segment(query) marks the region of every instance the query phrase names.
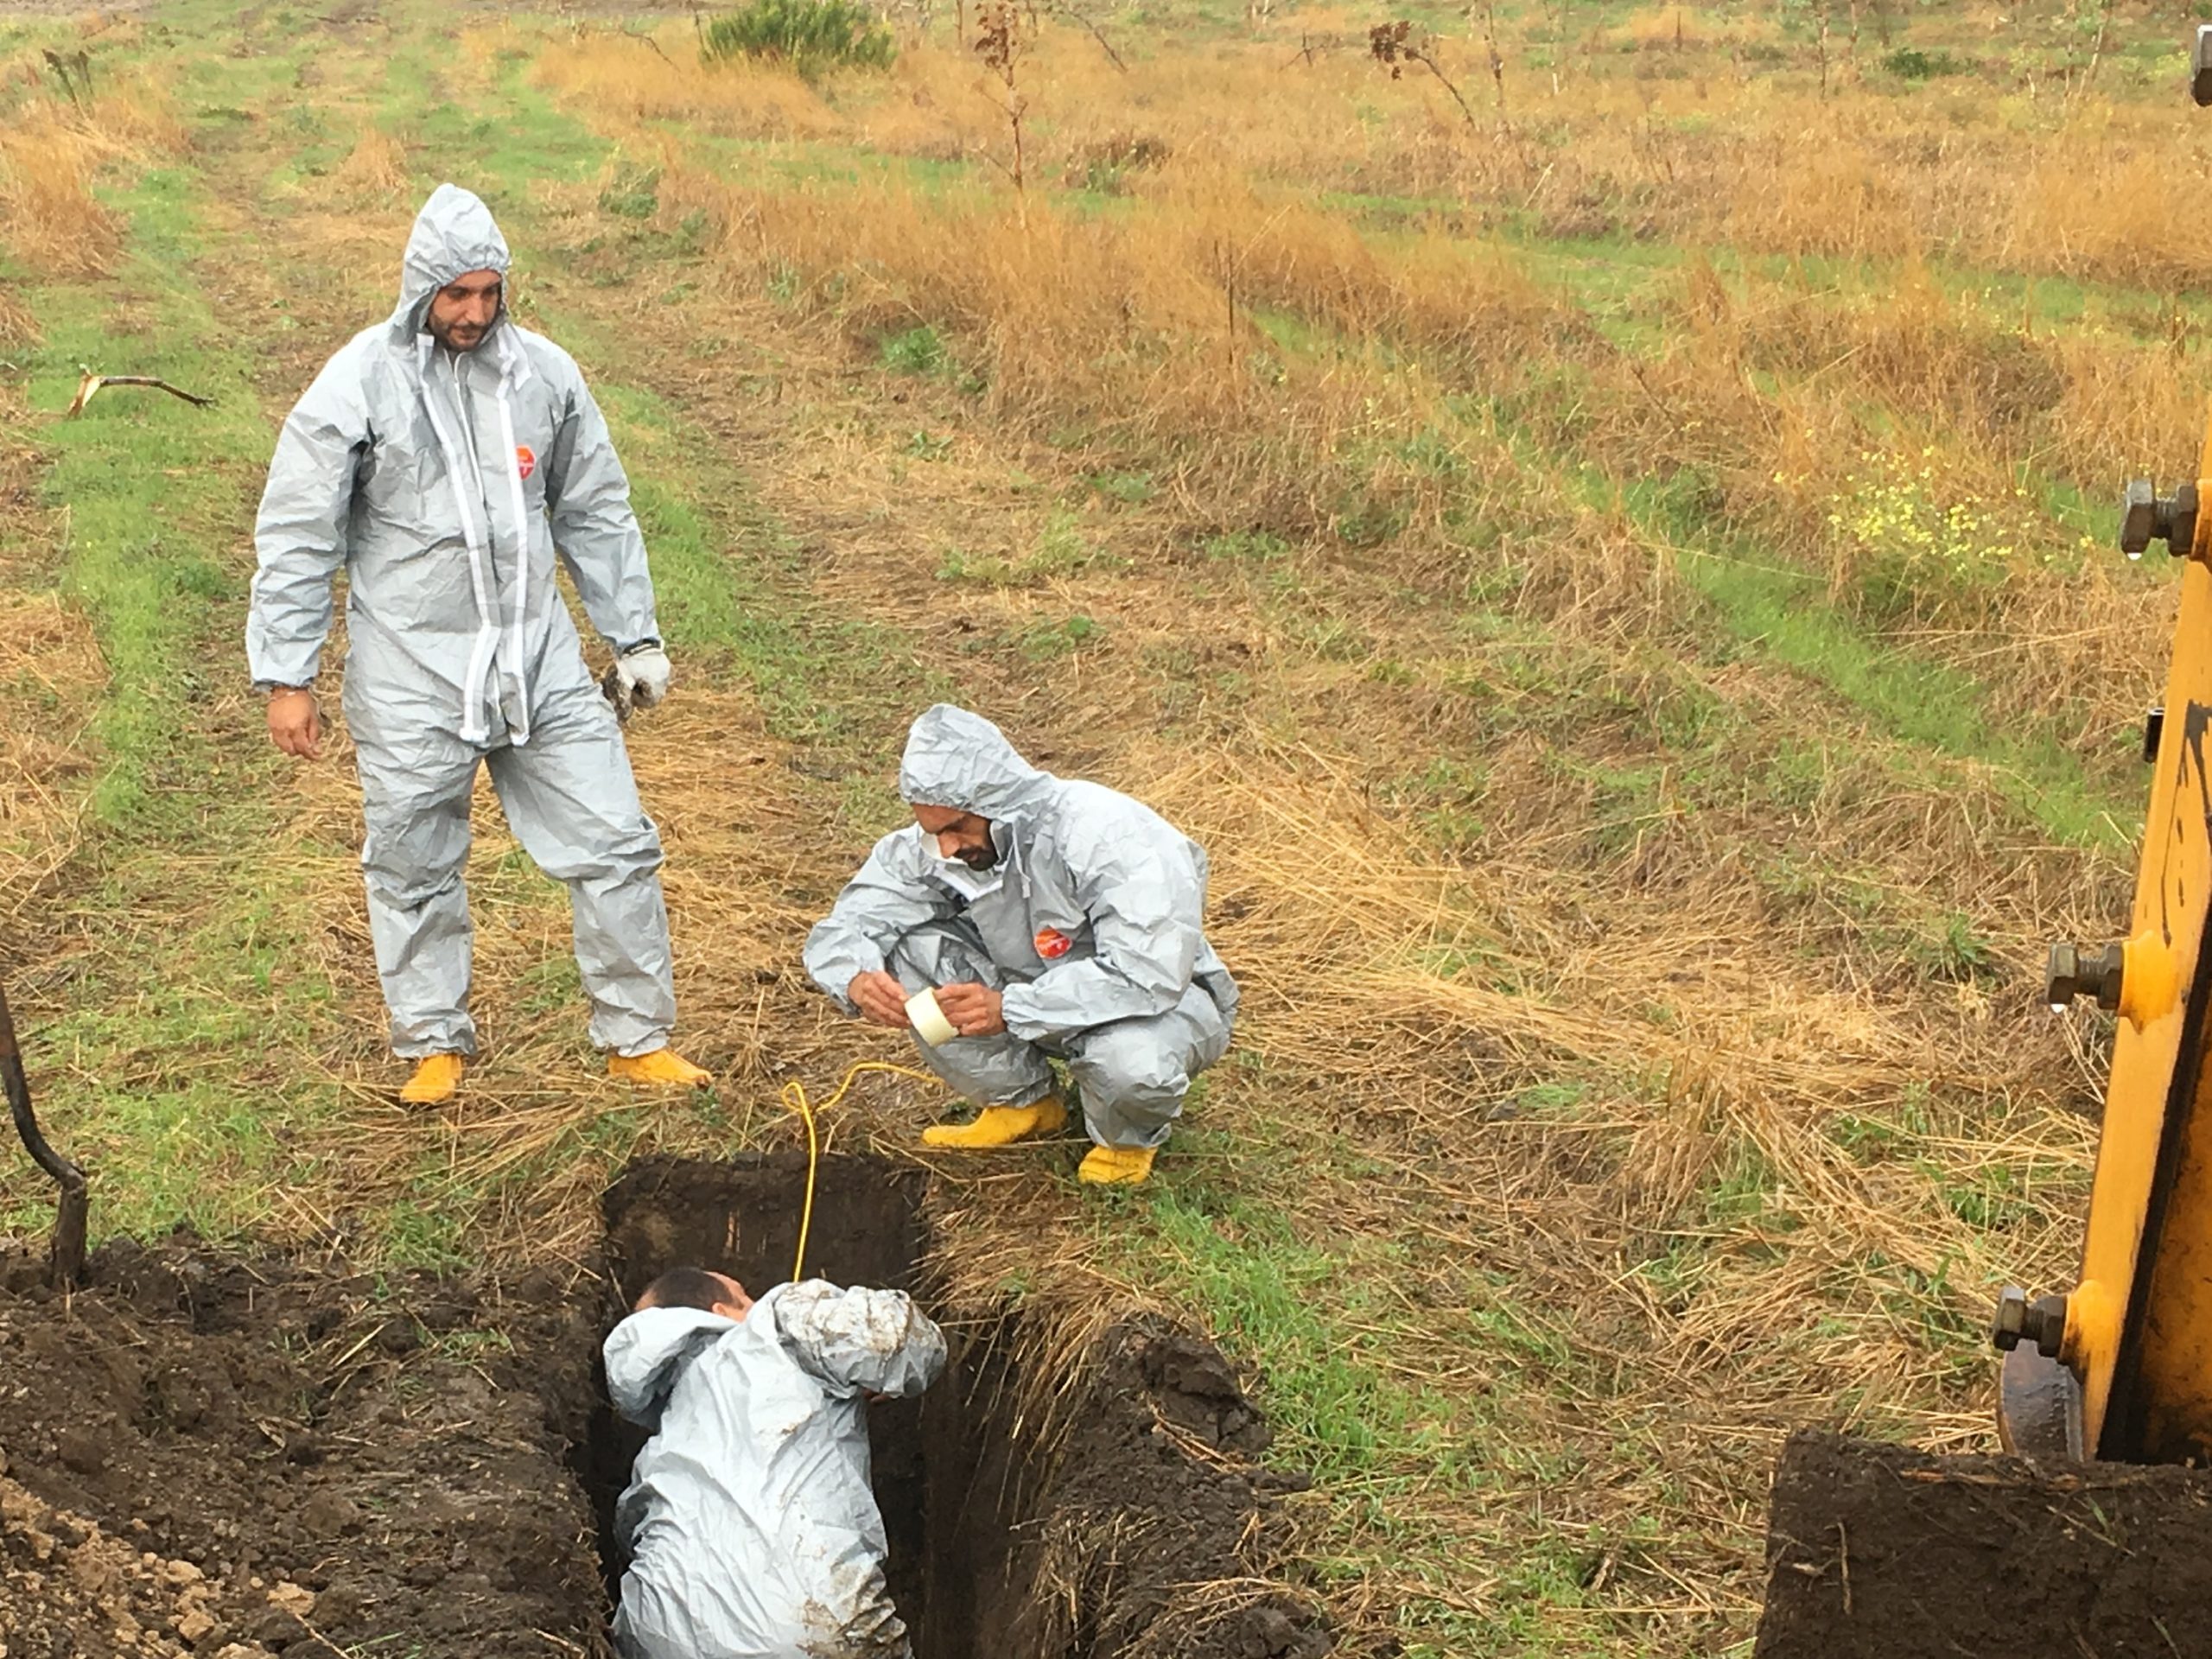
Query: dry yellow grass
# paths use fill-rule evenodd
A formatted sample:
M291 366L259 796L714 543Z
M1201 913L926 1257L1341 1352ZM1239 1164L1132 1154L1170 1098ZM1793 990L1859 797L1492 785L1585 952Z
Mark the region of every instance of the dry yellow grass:
M683 120L728 136L766 138L814 138L833 136L847 125L843 118L797 74L737 62L709 67L699 62L696 46L685 39L674 41L668 57L633 41L617 42L594 38L550 44L534 60L533 77L555 93L588 99L612 124Z
M1569 43L1561 87L1525 60L1550 48L1547 24L1532 13L1508 41L1508 113L1538 145L1499 143L1479 40L1448 39L1437 48L1479 118L1471 125L1425 72L1393 83L1365 55L1363 19L1338 29L1306 13L1255 41L1187 42L1151 53L1125 74L1080 30L1046 26L1022 66L1034 176L1078 183L1122 175L1126 157L1173 158L1279 184L1491 204L1588 230L1637 227L1785 254L1888 257L1922 251L2023 271L2134 283L2201 282L2207 267L2184 238L2142 236L2138 206L2212 160L2212 138L2161 108L2090 103L2050 118L1937 83L1907 100L1842 72L1847 43L1838 27L1835 84L1825 99L1800 74L1745 75L1727 54L1774 31L1748 19L1720 27L1666 6L1631 17L1608 45L1689 66L1665 79L1624 75L1599 57L1598 42ZM933 40L908 47L888 78L840 83L830 99L788 76L745 67L702 65L681 28L667 29L663 49L604 30L547 48L532 73L610 129L677 118L727 137L839 139L880 155L936 160L1005 155L1005 120L983 94L972 56ZM1790 45L1809 70L1810 45ZM1931 114L1950 129L1930 139Z
M0 132L0 231L12 256L32 269L60 276L97 275L109 270L120 251L120 232L114 217L95 201L91 188L99 154L76 130L50 118Z
M0 294L0 346L14 346L36 343L40 336L35 317L27 308L5 294Z
M18 917L39 886L75 853L86 790L96 770L95 747L86 729L105 678L105 665L84 618L54 594L0 590L0 913Z
M410 183L404 145L379 128L367 126L343 161L330 175L327 185L347 200L366 204L391 206L402 202L408 194Z
M1583 449L1626 476L1655 462L1708 472L1769 544L1821 568L1839 598L1864 579L1863 554L1830 527L1871 473L1936 454L1935 494L1982 505L1987 547L2018 541L2004 579L1942 588L1907 621L1923 638L2036 707L2086 697L2086 719L2117 723L2133 715L2126 689L2076 670L2164 615L2165 595L2053 547L2008 483L2030 458L2081 479L2190 452L2193 416L2179 400L2142 397L2141 387L2185 372L2169 351L2075 334L2058 338L1908 262L1859 285L1689 272L1675 315L1688 326L1653 360L1621 353L1510 254L1429 231L1381 238L1238 179L1172 163L1119 213L1101 218L1042 202L1019 214L1001 195L926 196L886 184L741 185L668 156L662 205L671 221L700 212L720 228L720 251L744 286L795 272L817 305L863 334L927 324L947 332L1001 409L1084 421L1098 451L1162 470L1179 495L1222 523L1352 534L1362 513L1437 534L1448 491L1509 499L1547 486L1506 442L1450 420L1441 401L1452 385L1549 362L1577 376ZM1322 334L1286 347L1258 317L1294 316ZM1577 580L1587 565L1546 567L1533 581ZM1612 589L1616 607L1641 588Z
M120 251L120 230L112 214L94 199L93 185L100 167L113 161L178 153L187 139L164 91L148 81L124 81L103 92L84 109L48 98L27 101L0 125L0 238L13 256L35 272L66 276L97 275L109 270Z

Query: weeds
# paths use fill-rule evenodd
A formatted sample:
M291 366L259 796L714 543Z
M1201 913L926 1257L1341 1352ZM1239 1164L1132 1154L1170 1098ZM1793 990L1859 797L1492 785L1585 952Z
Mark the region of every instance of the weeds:
M983 90L1004 118L1008 136L1008 157L1003 160L985 151L986 158L1007 176L1016 192L1017 209L1027 224L1027 168L1025 128L1030 101L1020 84L1021 61L1028 47L1020 17L1011 0L992 0L979 9L975 51L988 74Z
M69 276L94 276L110 270L120 249L120 229L113 217L93 199L92 180L99 161L99 150L77 131L50 118L10 130L0 130L0 230L10 254L29 266Z
M1402 79L1404 65L1412 64L1427 69L1451 96L1471 129L1476 126L1475 118L1453 81L1446 75L1437 59L1435 37L1415 32L1412 22L1402 20L1396 22L1376 25L1370 30L1370 54L1375 61L1389 68L1392 80ZM1501 103L1503 96L1502 78L1499 83ZM1492 60L1497 62L1493 48Z
M837 69L887 70L897 54L892 33L867 8L847 0L751 0L741 10L718 17L704 27L702 49L709 61L741 56L786 66L803 77L815 79Z
M1945 50L1927 51L1913 48L1901 48L1888 54L1882 60L1882 68L1902 79L1916 81L1957 75L1969 72L1970 65Z
M1840 547L1834 582L1839 589L1849 588L1875 620L1955 620L1961 608L1999 584L2021 550L2009 539L1989 506L1971 499L1944 499L1929 448L1914 463L1884 454L1862 457L1863 472L1849 474L1827 520Z

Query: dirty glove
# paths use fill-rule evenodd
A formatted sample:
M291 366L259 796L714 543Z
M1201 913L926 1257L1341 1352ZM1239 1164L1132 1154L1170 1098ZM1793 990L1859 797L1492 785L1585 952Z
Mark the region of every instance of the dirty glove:
M617 658L603 686L619 715L626 718L633 709L650 709L665 698L671 685L673 668L665 652L656 643L637 645Z

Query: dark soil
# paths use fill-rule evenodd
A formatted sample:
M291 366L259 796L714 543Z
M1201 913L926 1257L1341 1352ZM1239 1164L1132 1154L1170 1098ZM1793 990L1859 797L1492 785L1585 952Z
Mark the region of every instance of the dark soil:
M152 1249L113 1243L94 1255L86 1289L65 1300L38 1284L42 1262L24 1255L0 1256L0 1451L22 1491L6 1496L0 1631L9 1658L156 1653L329 1654L334 1648L480 1659L602 1654L601 1592L589 1515L548 1434L541 1402L513 1349L520 1332L550 1343L569 1317L555 1283L496 1294L467 1283L426 1278L369 1281L335 1263L238 1258L180 1237Z
M2212 1644L2212 1473L2180 1468L2094 1464L2044 1467L2007 1458L1938 1458L1897 1446L1803 1432L1789 1440L1776 1468L1770 1521L1767 1602L1758 1635L1755 1659L1947 1659L2026 1650L2094 1659L2205 1659Z

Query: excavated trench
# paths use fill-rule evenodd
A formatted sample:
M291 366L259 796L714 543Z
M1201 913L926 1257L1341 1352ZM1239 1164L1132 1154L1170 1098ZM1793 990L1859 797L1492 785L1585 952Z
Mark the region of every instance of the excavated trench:
M1246 1529L1282 1483L1251 1461L1267 1446L1266 1427L1211 1344L1161 1325L1130 1325L1106 1332L1069 1379L1024 1376L1021 1315L1010 1312L953 1331L949 1373L919 1400L882 1402L869 1409L873 1476L890 1544L889 1581L922 1659L1187 1652L1290 1656L1326 1651L1303 1611L1276 1599L1236 1609L1196 1603L1185 1587L1249 1577L1238 1556ZM632 1167L605 1197L607 1275L617 1316L660 1271L685 1263L729 1272L755 1288L790 1277L804 1187L804 1160L791 1154L730 1164L658 1160ZM857 1156L823 1161L806 1271L836 1282L904 1288L932 1303L921 1268L929 1243L927 1177L910 1166ZM606 1408L602 1389L591 1400L577 1471L601 1517L601 1559L613 1584L622 1567L611 1530L612 1510L641 1438ZM1050 1428L1042 1406L1068 1383Z
M66 1301L44 1289L30 1249L0 1249L0 1637L9 1655L220 1654L230 1659L359 1649L474 1659L606 1653L605 1614L623 1567L610 1522L639 1439L607 1408L598 1342L645 1282L681 1262L731 1272L757 1289L789 1276L804 1190L804 1159L779 1155L726 1164L655 1160L633 1166L606 1195L602 1257L580 1272L467 1279L356 1274L337 1260L237 1256L183 1234L148 1247L119 1240L95 1253L86 1288ZM880 1402L869 1414L874 1479L891 1544L890 1583L922 1659L1315 1658L1330 1644L1310 1606L1254 1584L1275 1548L1277 1494L1295 1483L1258 1465L1268 1431L1217 1350L1190 1332L1142 1320L1104 1331L1052 1376L1034 1374L1044 1344L1018 1304L948 1320L949 1371L920 1401ZM879 1160L837 1157L823 1162L807 1270L837 1281L909 1288L941 1313L925 1274L932 1196L922 1172Z

